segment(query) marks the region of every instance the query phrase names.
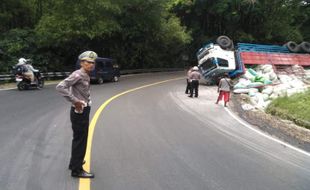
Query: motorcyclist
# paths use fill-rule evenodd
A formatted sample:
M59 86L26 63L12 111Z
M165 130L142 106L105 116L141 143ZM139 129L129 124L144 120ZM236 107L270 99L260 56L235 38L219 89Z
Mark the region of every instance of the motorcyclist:
M36 83L37 81L37 77L35 77L35 73L37 73L40 71L38 70L33 68L32 64L31 66L31 61L29 59L21 58L18 61L18 65L17 63L16 67L22 67L24 68L23 73L23 74L26 78L30 79L31 83Z
M29 59L26 64L27 69L31 71L32 72L33 80L30 81L38 83L39 71L40 70L34 69L34 66L33 68L32 63Z

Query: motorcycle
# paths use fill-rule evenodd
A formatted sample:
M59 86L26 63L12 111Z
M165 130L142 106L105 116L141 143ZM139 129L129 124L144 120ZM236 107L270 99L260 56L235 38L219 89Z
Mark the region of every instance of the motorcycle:
M41 72L35 72L34 75L36 79L34 82L31 82L31 79L27 77L23 74L17 74L16 73L15 78L17 85L18 90L27 90L31 88L35 88L40 89L44 87L44 77L39 73Z

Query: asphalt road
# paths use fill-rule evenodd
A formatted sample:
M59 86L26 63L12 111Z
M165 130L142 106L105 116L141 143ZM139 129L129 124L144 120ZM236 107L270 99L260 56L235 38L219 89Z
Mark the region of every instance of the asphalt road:
M97 122L93 138L91 160L91 169L97 177L91 181L91 190L225 190L310 190L310 161L309 156L270 139L248 128L233 118L223 106L214 104L217 95L214 87L200 86L200 97L192 99L187 97L184 93L186 81L181 79L164 83L134 91L119 97L112 101L102 112ZM69 118L69 104L55 92L55 85L50 85L41 90L32 90L20 92L16 90L0 91L0 190L78 190L79 180L70 177L70 172L67 168L69 160L72 134ZM184 76L184 73L158 73L132 76L123 78L117 83L106 83L102 85L92 85L92 92L93 104L91 114L91 118L99 106L111 97L124 91L144 85L168 79Z

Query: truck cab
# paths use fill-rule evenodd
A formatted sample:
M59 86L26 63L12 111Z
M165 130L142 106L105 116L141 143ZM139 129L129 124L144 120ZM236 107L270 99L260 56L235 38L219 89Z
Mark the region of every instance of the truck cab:
M215 84L220 76L227 72L230 77L237 77L245 72L245 65L259 65L266 64L273 65L273 67L287 65L299 65L305 67L310 67L310 54L306 54L310 52L310 43L304 42L298 45L294 42L289 42L283 46L277 45L252 44L250 43L238 43L235 48L233 42L228 36L221 36L216 39L216 43L211 42L206 44L197 52L198 66L202 74L206 80L207 84ZM296 46L298 46L296 51Z
M207 82L208 83L212 83L216 82L217 78L224 74L224 73L228 73L234 71L236 68L236 64L235 55L234 51L230 50L226 50L222 49L219 45L211 43L208 43L202 48L197 52L198 66Z

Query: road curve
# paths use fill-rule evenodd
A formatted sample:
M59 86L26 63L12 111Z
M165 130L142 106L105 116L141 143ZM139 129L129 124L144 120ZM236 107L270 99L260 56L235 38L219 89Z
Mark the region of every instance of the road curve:
M98 119L93 138L91 160L91 170L96 174L96 178L91 181L91 190L140 190L144 189L153 190L208 189L253 190L276 189L287 190L295 189L309 190L310 184L310 161L309 156L267 138L245 127L236 120L220 105L215 105L216 92L213 87L200 86L200 98L196 99L189 98L184 94L185 80L177 80L134 91L114 99L103 111ZM45 190L54 189L77 190L79 181L70 177L68 166L72 133L70 128L69 113L69 104L55 92L55 86L51 85L42 90L26 91L20 92L16 90L0 91L1 106L0 113L0 135L1 153L0 188L6 190ZM102 85L92 85L92 92L93 102L91 118L99 106L111 97L127 90L152 83L182 76L184 73L158 73L132 76L124 78L118 83L106 83Z

